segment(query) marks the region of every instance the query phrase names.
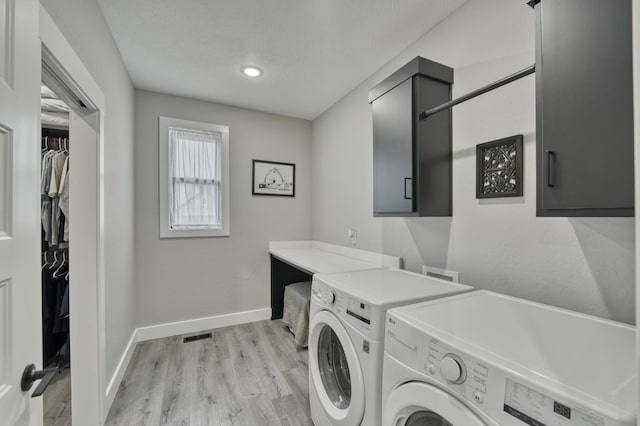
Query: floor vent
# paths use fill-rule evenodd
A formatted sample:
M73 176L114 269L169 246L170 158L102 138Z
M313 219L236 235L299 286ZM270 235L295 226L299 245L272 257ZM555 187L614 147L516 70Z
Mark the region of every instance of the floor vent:
M429 276L440 279L453 282L455 283L459 283L459 273L455 271L426 266L427 265L423 265L422 270L423 274Z
M212 338L212 334L210 333L205 333L205 334L190 336L186 337L183 339L183 343L186 343L201 340L205 339Z

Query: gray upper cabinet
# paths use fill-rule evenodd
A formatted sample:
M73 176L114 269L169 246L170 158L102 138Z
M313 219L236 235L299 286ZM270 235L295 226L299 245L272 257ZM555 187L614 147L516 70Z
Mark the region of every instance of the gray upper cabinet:
M537 125L537 216L633 216L634 202L631 19L631 0L543 0L537 5L536 70Z
M453 80L453 69L420 57L416 58L370 90L369 100L372 105L373 129L374 216L451 216L451 110L444 111L425 119L420 119L420 113L450 100Z

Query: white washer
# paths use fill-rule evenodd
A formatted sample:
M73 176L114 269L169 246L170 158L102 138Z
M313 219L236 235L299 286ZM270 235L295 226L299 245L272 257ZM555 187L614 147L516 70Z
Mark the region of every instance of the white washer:
M383 425L491 426L636 426L638 403L636 387L635 348L635 327L486 291L478 291L445 299L397 308L388 312L385 345L383 385Z
M378 269L362 271L330 274L317 274L313 276L310 315L309 350L309 392L312 420L316 426L353 426L360 425L373 426L380 425L383 345L385 313L391 307L447 296L472 290L472 287L395 269Z

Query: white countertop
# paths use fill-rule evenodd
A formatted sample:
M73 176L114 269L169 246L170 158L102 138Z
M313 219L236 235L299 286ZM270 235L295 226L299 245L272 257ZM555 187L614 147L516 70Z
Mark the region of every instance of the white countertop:
M391 267L399 268L401 264L401 258L347 247L313 241L288 241L286 242L269 242L269 250L270 254L296 267L312 274L354 271Z

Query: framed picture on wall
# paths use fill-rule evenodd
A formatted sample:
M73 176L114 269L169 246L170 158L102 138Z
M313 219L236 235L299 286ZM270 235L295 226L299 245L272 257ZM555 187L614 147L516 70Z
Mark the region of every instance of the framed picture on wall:
M295 164L270 161L259 160L253 159L252 183L253 181L252 195L284 196L295 197Z
M523 195L523 135L513 136L477 145L476 150L477 167L476 172L476 198L514 197Z

